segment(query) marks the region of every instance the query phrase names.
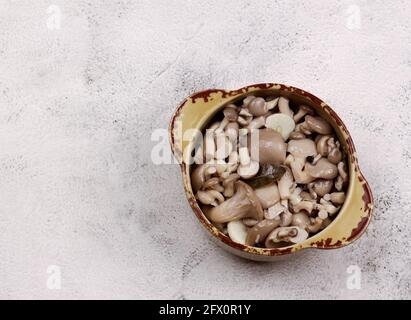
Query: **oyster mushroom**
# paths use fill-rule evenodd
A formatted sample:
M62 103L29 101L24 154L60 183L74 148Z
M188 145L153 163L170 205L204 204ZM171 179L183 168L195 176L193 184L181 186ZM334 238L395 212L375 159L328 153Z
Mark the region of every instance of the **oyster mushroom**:
M229 138L223 133L220 133L216 135L216 143L215 158L219 160L221 160L227 158L232 151L233 147L231 143Z
M298 243L302 242L308 238L308 232L303 229L298 227L292 226L294 227L279 227L273 230L267 237L265 243L266 247L269 248L276 247L275 243L284 242Z
M239 149L239 152L240 164L237 170L237 173L244 179L249 179L255 176L257 173L259 169L259 164L257 161L251 160L250 156L249 155L247 147L243 147Z
M239 114L240 116L249 117L253 117L253 115L249 112L248 108L244 108L244 107L240 109Z
M207 162L214 159L216 149L215 140L215 130L209 129L207 129L205 135L204 140L205 158Z
M334 179L338 174L337 167L326 159L322 158L314 165L307 163L305 166L305 170L303 170L304 162L299 158L291 158L290 163L295 179L297 183L302 183L306 184L311 182L316 179Z
M235 151L231 152L228 158L228 166L226 171L229 173L231 173L237 170L239 163L239 156L237 152L238 151Z
M304 200L302 201L301 201L297 204L292 206L293 211L297 213L301 211L304 211L310 214L313 210L315 206L315 202L308 200Z
M261 164L280 164L284 163L286 157L286 153L287 145L284 141L281 135L277 132L271 129L258 129L260 130L255 130L256 134L258 131L258 141L254 142L255 139L252 133L248 135L248 142L247 144L249 147L252 159L259 162Z
M258 220L249 218L244 218L246 219L242 219L243 224L248 227L253 227L255 225L259 222Z
M320 210L319 211L323 210L327 212L329 216L333 216L334 215L338 212L340 207L336 207L331 203L322 198L321 200L320 198L320 204L316 204L316 209Z
M245 127L249 125L253 118L252 116L239 116L237 120L237 121L241 126Z
M302 191L302 189L298 187L295 187L294 183L292 187L293 189L293 190L290 195L288 199L289 199L289 201L292 205L296 205L302 201L302 199L300 195Z
M314 200L317 198L314 198L311 194L311 193L304 191L303 190L300 194L301 200Z
M285 114L290 117L293 118L293 111L290 109L289 104L289 99L288 99L284 97L280 97L278 103L280 113Z
M248 107L252 100L253 101L256 97L252 95L248 95L250 96L245 97L243 101L243 105L244 107Z
M281 227L285 227L290 225L292 221L292 217L293 215L287 210L284 211L284 212L280 214L280 225Z
M246 244L246 240L248 229L241 221L237 220L235 221L228 222L227 226L227 230L228 234L233 241L241 244Z
M225 128L225 134L229 139L231 143L235 145L237 141L238 137L239 125L237 122L230 122Z
M292 226L296 226L309 232L309 233L313 233L318 232L318 231L321 227L323 222L322 220L317 218L315 219L311 219L304 213L297 213L293 215L292 224Z
M274 219L278 217L279 215L287 210L280 202L277 202L277 203L270 207L269 207L267 211L265 211L264 216L267 219Z
M338 172L339 174L342 178L344 183L348 182L348 175L346 171L344 162L339 162L337 166Z
M348 181L348 174L346 171L344 162L340 162L337 166L338 172L339 174L336 180L335 181L335 188L338 190L336 191L340 191L344 188L343 187L347 185Z
M220 180L218 177L214 177L209 179L204 183L203 188L206 189L210 189L215 190L221 193L222 191L223 193L224 189L222 185L221 187Z
M264 219L258 223L248 230L246 240L245 242L247 245L254 246L255 244L264 242L264 241L268 234L280 225L280 219Z
M342 153L340 149L340 145L338 141L336 142L335 143L334 138L331 138L327 140L328 152L327 158L330 162L334 164L338 164L342 159Z
M304 105L300 105L299 108L298 112L294 115L293 119L295 123L298 123L304 116L308 114L313 115L314 113L313 109L311 107Z
M320 135L318 140L316 143L317 152L322 156L325 157L328 155L328 146L327 141L332 137L329 135Z
M306 164L306 159L309 157L313 157L317 155L317 152L315 144L311 139L303 139L299 140L293 140L289 141L287 150L290 154L287 159L291 168L292 172L297 183L308 183L314 180L307 170L303 171L304 167Z
M264 116L260 116L255 118L254 118L247 127L250 130L254 129L258 129L264 126L266 121Z
M327 211L322 209L323 210L319 210L318 214L318 218L321 218L319 219L324 220L328 218L328 213Z
M268 110L267 109L266 102L263 98L259 97L258 97L251 100L247 107L250 113L254 116L261 116L265 114Z
M280 133L284 140L285 142L289 137L289 136L293 131L295 128L295 123L293 119L289 116L285 114L280 113L276 113L271 115L266 118L265 125L266 127L271 129L279 133Z
M300 212L302 213L297 213L293 214L292 221L292 226L296 226L302 228L302 229L306 229L309 224L310 226L310 219L307 215L307 214Z
M196 195L196 197L202 204L207 205L211 205L215 207L219 204L223 203L224 199L223 195L219 192L215 190L211 190L203 191L199 190Z
M340 205L344 203L345 199L345 193L343 192L332 192L334 193L324 195L324 200L329 201L330 201L334 204Z
M314 233L318 232L321 228L323 223L323 220L317 217L318 218L311 218L310 221L310 225L307 226L307 231L310 233Z
M194 170L191 175L191 183L194 193L201 189L206 180L208 180L212 174L216 173L217 170L216 170L215 166L208 164L203 164L194 169Z
M308 185L309 191L310 189L310 194L313 195L314 193L314 199L318 197L322 197L326 194L330 192L333 186L333 180L318 179Z
M224 108L223 113L225 118L227 118L230 122L234 122L237 121L238 117L238 109L234 104L230 104L226 107Z
M240 175L236 174L232 174L223 180L224 193L223 191L223 193L225 197L232 197L234 194L234 183L240 179Z
M338 170L336 165L332 163L328 160L324 158L322 158L314 165L312 165L308 163L306 165L306 171L311 177L325 179L334 179L338 174Z
M287 167L285 167L286 171L278 182L278 188L280 195L281 199L287 199L289 198L291 194L290 190L293 185L294 181L293 176L291 170Z
M274 183L272 183L259 188L258 188L254 190L255 194L259 200L263 208L266 209L271 207L280 200L280 196L278 186Z
M317 155L317 151L316 146L313 140L309 139L301 139L299 140L290 140L288 143L287 151L297 158L301 158L306 159L306 158L311 156L313 157Z
M328 122L322 118L317 116L316 117L308 115L306 117L305 115L305 120L303 124L302 122L302 127L310 132L315 132L324 135L331 134L332 132L332 128Z
M289 138L290 139L294 140L305 139L306 137L306 135L304 133L296 131L294 131L290 133Z
M240 219L245 218L252 218L258 220L262 220L263 216L263 210L259 201L252 188L243 182L238 180L235 184L236 192L231 198L227 199L223 202L217 206L208 211L208 218L212 221L218 223L223 223Z

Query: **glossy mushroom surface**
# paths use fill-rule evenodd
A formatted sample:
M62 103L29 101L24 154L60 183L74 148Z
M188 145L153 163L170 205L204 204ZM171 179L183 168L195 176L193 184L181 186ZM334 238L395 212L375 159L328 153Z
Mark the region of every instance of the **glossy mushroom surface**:
M309 106L298 103L287 97L263 97L248 95L238 102L225 105L221 110L204 129L200 154L196 158L191 170L191 186L199 204L208 219L220 230L233 241L253 247L273 248L293 245L303 241L327 227L335 218L344 203L348 185L347 164L347 152L343 148L332 126Z

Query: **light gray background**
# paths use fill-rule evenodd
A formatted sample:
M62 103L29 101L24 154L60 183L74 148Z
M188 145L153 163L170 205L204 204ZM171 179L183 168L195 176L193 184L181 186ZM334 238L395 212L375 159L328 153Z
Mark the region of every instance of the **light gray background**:
M410 216L411 208L411 117L410 113L411 83L411 5L409 1L177 1L2 1L0 10L0 298L253 298L258 299L333 298L411 298ZM249 262L227 254L211 242L194 217L184 195L178 167L174 165L154 165L149 155L156 142L150 140L153 130L167 127L170 116L181 100L193 92L209 88L233 89L258 82L281 82L306 89L327 101L345 121L356 144L361 168L371 184L375 198L375 215L367 233L355 244L339 250L309 252L301 258L268 264ZM362 290L349 290L346 286L348 265L358 265L362 271ZM61 290L47 288L48 266L57 265L61 271ZM352 23L353 15L358 8L361 15L361 27ZM60 28L56 28L55 9L55 4L61 12Z

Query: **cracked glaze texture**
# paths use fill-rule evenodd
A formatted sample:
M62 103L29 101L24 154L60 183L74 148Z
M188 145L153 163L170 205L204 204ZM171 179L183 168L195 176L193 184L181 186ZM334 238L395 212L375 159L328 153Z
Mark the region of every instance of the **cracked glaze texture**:
M410 298L411 274L410 240L411 180L411 115L410 2L358 1L361 14L361 29L347 29L348 3L344 1L295 2L251 1L205 1L201 3L176 1L102 1L98 3L82 1L54 1L61 9L61 29L47 29L49 1L4 1L1 9L0 62L0 138L0 298L248 298ZM336 250L310 250L275 263L264 264L246 261L228 254L209 240L187 203L177 165L154 165L149 154L159 142L150 140L153 129L163 128L164 138L161 142L168 148L167 123L176 106L189 94L209 88L237 89L249 83L280 82L306 89L328 102L344 121L354 140L361 169L372 188L375 205L372 222L361 239L349 246ZM346 286L348 265L358 265L362 271L361 290L349 290ZM47 267L55 264L61 269L61 290L47 289Z

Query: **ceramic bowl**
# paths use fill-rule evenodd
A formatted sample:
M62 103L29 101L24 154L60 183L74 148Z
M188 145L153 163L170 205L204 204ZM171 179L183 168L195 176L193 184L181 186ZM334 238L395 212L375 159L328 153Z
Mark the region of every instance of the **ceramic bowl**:
M373 208L373 196L369 185L360 170L354 145L350 134L340 118L325 102L313 95L303 90L283 84L266 83L247 86L238 90L229 91L218 89L213 89L195 93L184 100L174 113L171 119L169 128L171 148L180 165L185 192L190 205L199 221L216 242L230 252L245 258L256 260L275 260L280 256L298 252L308 248L325 249L334 249L343 247L353 242L363 234L370 222ZM340 141L348 156L349 183L345 202L337 216L330 225L320 232L308 238L304 242L281 248L260 248L243 245L232 241L229 237L220 232L206 217L199 206L192 189L190 179L191 168L190 161L193 141L196 130L191 129L203 130L216 113L229 103L238 101L251 94L258 96L283 96L291 99L300 104L308 105L315 109L318 114L324 118L333 126Z

